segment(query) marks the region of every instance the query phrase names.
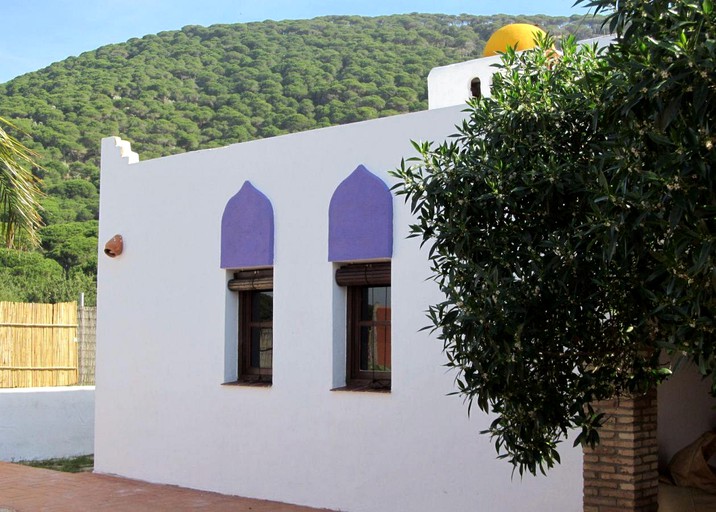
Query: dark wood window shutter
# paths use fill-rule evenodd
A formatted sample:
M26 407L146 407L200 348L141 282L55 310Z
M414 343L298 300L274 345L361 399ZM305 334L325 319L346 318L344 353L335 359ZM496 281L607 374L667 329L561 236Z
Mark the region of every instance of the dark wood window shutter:
M341 286L390 286L391 282L391 266L390 262L379 262L377 263L353 264L344 266L338 269L335 276L337 284Z
M246 270L237 272L234 274L234 278L229 281L228 286L229 290L236 291L248 291L269 290L273 289L273 269L257 269L255 270Z

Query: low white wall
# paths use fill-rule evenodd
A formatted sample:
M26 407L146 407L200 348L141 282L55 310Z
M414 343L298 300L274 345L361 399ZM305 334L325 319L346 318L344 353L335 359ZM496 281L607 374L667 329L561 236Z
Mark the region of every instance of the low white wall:
M75 456L93 453L94 429L94 400L95 388L93 386L22 388L0 389L0 461L34 460Z

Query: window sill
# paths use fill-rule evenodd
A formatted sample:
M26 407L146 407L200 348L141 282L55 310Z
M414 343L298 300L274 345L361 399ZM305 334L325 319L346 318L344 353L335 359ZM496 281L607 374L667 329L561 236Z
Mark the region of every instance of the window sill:
M268 388L272 387L272 382L260 381L238 380L239 381L234 381L222 383L221 385L224 386L251 387Z
M350 383L345 386L331 389L331 391L342 392L364 392L371 393L390 394L391 390L390 383L378 382L362 382L358 383Z

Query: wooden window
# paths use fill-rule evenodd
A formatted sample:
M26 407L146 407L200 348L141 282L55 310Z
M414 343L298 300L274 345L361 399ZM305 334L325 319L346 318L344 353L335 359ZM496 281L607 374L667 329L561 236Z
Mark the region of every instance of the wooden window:
M273 331L273 269L262 269L237 272L234 277L229 283L229 289L239 292L239 381L270 384L272 379Z
M338 269L336 276L337 284L347 287L348 298L347 309L347 360L347 387L358 389L366 389L389 390L391 385L391 306L390 263L374 263L370 264L350 265Z

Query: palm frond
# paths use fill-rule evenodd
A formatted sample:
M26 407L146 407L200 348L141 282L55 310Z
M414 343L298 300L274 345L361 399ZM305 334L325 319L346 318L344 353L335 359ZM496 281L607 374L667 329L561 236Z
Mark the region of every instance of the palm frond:
M38 186L38 180L31 172L32 167L37 166L34 159L36 155L13 136L7 133L2 125L15 129L18 128L9 121L0 116L0 217L3 221L0 227L0 233L7 247L12 247L17 233L21 231L25 232L30 242L35 246L39 241L37 233L42 224L39 212L40 208L39 199L41 193Z

